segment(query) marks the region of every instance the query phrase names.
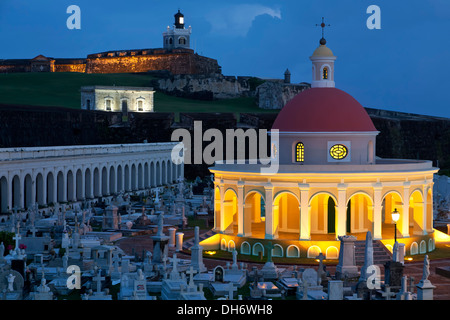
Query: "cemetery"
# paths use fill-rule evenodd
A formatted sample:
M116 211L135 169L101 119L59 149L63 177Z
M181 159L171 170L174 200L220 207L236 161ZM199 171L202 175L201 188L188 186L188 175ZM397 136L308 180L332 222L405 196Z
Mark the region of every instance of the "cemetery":
M450 244L450 235L445 242L436 244L436 250L427 255L405 256L403 247L396 243L388 260L383 264L375 264L372 232L367 232L362 258L356 259L356 238L350 235L338 237L340 242L338 259L328 259L321 253L314 258L303 256L294 260L275 256L275 247L270 241L265 249L266 255L243 255L234 247L207 253L201 245L202 240L213 235L213 190L210 176L205 181L198 177L195 181L189 182L180 177L177 183L147 189L139 195L122 192L93 201L77 201L40 209L36 206L26 211L16 211L1 223L0 266L0 300L382 300L432 300L436 298L434 292L441 284L435 282L436 276L449 282L448 267L430 268L430 258L437 254L450 254L445 244ZM419 269L412 274L408 274L410 264ZM444 294L439 299L449 298Z

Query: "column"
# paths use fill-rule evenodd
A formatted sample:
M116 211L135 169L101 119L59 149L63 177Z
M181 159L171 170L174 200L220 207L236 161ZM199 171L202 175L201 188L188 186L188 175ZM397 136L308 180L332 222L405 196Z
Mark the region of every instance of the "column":
M91 199L95 198L94 197L94 170L93 172L92 167L90 167L90 186L89 193L88 197Z
M220 198L221 202L220 205L220 209L219 222L220 220L219 227L219 231L220 233L224 233L224 228L225 222L224 215L225 209L225 205L224 200L225 202L224 195L225 191L224 184L223 180L220 180L219 186L220 194Z
M409 212L410 186L410 182L405 182L403 186L403 198L402 213L400 216L399 222L397 224L398 229L397 229L404 238L409 236ZM391 212L387 213L385 214L391 214L389 213Z
M373 203L374 201L373 210L373 238L374 240L378 240L382 239L382 195L381 197L382 188L381 183L376 183L373 188L374 192L374 196Z
M244 220L243 235L246 237L250 237L252 234L252 214L254 214L254 204L252 203L245 203L245 201L243 205L244 207Z
M299 184L300 192L300 213L299 240L311 240L311 219L309 201L309 184Z
M58 170L53 170L52 174L53 180L53 200L54 204L58 202L58 196L57 198L58 193L58 189L57 178Z
M346 235L347 223L347 196L346 198L347 185L345 184L338 184L338 194L337 215L337 219L336 238L338 239L339 236L343 236Z
M77 173L74 168L73 170L72 168L72 199L67 199L70 201L77 201L77 184L76 186L77 178Z
M273 185L269 182L264 186L265 190L265 215L266 213L265 222L265 239L276 239L277 235L276 234L274 217L273 198Z
M238 213L237 211L238 217L238 233L237 235L241 237L244 235L244 181L238 181L237 186L238 191L237 194L238 200L237 198L237 203L238 209L237 207Z

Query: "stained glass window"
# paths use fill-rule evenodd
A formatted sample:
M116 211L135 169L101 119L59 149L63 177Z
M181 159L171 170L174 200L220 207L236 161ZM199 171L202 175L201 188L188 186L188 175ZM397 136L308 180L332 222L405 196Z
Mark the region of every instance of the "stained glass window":
M336 160L341 160L345 158L348 154L348 150L346 146L341 144L336 144L331 147L329 152L331 157Z
M296 145L296 162L303 162L304 160L304 144L302 142L298 142Z

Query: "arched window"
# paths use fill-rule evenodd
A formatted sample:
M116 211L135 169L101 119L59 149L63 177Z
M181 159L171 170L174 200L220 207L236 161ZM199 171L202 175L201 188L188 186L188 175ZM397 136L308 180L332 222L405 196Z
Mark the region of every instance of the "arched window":
M169 44L172 44L173 42L172 38L169 38Z
M328 78L328 67L324 67L323 70L323 80L327 80Z
M302 142L298 142L296 145L296 162L303 162L304 160L304 144Z
M180 37L179 40L179 44L181 45L185 45L186 43L186 38L182 37Z

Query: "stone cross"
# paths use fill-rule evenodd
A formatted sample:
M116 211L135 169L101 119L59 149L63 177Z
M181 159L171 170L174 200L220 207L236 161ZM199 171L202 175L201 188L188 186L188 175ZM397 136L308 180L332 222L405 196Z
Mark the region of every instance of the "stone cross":
M97 276L93 277L93 281L96 281L97 283L97 292L100 293L101 291L102 281L105 280L105 277L101 277L101 269L98 269Z
M19 227L17 227L17 233L16 231L14 238L13 236L13 240L15 240L15 249L18 249L19 247L19 242L21 239L21 235L19 233Z
M229 300L233 300L234 298L234 292L238 290L237 289L236 286L235 288L232 282L229 282L228 285L228 292Z
M197 273L197 272L191 265L188 271L186 271L187 276L188 274L190 279L189 282L189 287L193 287L194 285L193 275Z
M389 286L385 286L385 291L380 294L386 299L384 300L391 300L391 297L395 295L396 294L390 291L390 287Z
M317 284L320 285L322 280L322 277L325 272L324 268L323 261L325 258L325 257L321 251L320 254L315 258L319 260L319 264L317 276Z

